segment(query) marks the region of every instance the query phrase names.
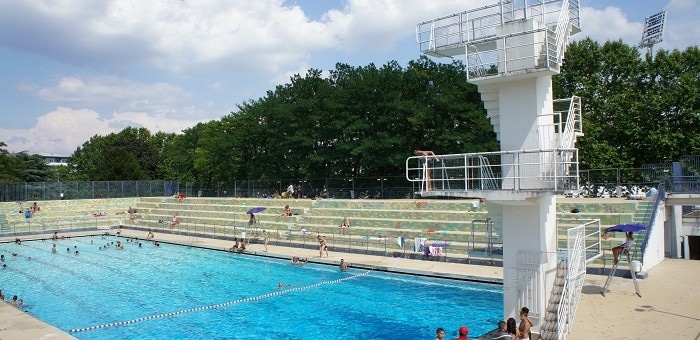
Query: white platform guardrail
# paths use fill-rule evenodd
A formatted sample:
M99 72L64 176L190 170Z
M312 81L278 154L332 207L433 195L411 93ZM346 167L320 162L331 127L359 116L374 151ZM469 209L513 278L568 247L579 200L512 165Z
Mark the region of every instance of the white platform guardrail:
M568 190L578 190L579 186L578 173L578 149L525 150L427 156L413 156L406 159L406 176L407 180L420 183L420 189L421 193L433 191L459 191L482 190L545 191L562 192Z

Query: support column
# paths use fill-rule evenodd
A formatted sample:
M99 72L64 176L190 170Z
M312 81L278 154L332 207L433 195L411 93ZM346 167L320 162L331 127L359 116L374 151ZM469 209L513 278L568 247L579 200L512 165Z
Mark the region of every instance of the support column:
M681 258L682 225L682 206L678 205L674 205L672 206L667 206L666 213L665 232L668 237L666 237L665 248L668 250L666 255L672 258Z
M554 128L552 94L552 82L551 75L546 75L517 79L503 78L504 81L479 84L479 92L491 99L497 98L498 118L496 124L493 117L494 130L498 135L502 150L531 150L556 148L558 138ZM553 170L544 164L551 164L551 159L541 159L552 155L528 154L518 155L518 159L513 159L513 155L501 155L503 179L502 189L509 190L541 190L543 184L537 179L538 175L550 174Z
M543 316L546 308L556 275L557 253L556 197L550 193L542 196L521 201L499 201L495 202L487 201L489 214L501 219L503 242L504 294L504 318L513 317L517 319L520 308L526 305L530 310L537 328L542 322L536 315Z

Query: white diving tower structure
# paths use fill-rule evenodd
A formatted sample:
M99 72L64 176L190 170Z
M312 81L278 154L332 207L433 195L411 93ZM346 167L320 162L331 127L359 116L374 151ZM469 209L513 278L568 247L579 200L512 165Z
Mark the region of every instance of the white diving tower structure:
M579 0L501 0L494 4L423 22L417 25L416 33L421 52L434 57L465 56L467 81L477 85L488 116L499 140L502 151L467 154L447 154L409 157L406 161L406 178L419 184L422 197L477 197L485 199L490 217L501 234L503 245L504 293L504 318L513 317L517 319L520 308L526 305L535 324L533 328L547 338L564 338L570 329L585 271L585 235L581 232L570 239L571 248L566 256L557 256L556 195L578 190L578 152L575 146L576 139L583 134L580 97L554 100L552 88L552 76L559 73L570 35L580 32ZM567 279L559 283L562 270Z

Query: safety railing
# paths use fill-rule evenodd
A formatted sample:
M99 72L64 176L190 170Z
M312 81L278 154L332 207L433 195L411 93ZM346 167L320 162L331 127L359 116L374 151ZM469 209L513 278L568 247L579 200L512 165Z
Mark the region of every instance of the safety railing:
M564 339L565 335L569 333L573 324L575 314L586 274L586 264L587 260L586 251L587 248L586 243L587 236L585 224L580 226L568 229L567 232L566 278L557 315L557 339ZM598 237L598 247L601 241Z
M419 23L416 28L416 38L421 52L431 55L451 57L465 53L469 79L536 68L551 68L558 72L568 39L569 26L579 26L578 1L572 0L517 0L515 1L500 1L493 4Z
M481 43L472 48L468 47L465 51L475 51L469 54L473 60L479 60L481 64L467 64L467 79L476 79L482 77L521 72L536 69L545 69L553 66L548 59L548 55L555 55L556 51L550 46L554 46L551 42L553 36L546 34L549 30L544 27L498 36L491 44Z
M560 137L559 148L573 148L574 146L577 135L582 133L581 99L579 96L572 96L571 98L565 99L559 99L554 101L553 104L569 102L569 106L566 112L566 117L562 116L563 112L559 111L554 113L558 115L558 123L565 122L563 128L560 124L559 129Z
M670 180L670 186L669 191L675 193L693 193L697 194L700 193L700 176L673 176Z
M31 219L20 222L9 222L0 229L0 237L15 236L42 233L51 233L55 231L64 232L73 232L91 230L108 229L119 224L124 219L115 217L78 217L68 218L44 219L37 220Z
M635 251L632 257L643 263L644 258L644 254L648 246L649 238L652 232L653 228L658 227L655 224L657 214L659 206L664 199L666 195L665 190L665 186L662 182L658 187L657 191L653 206L646 223L646 230L643 230L644 234L641 245L639 249L638 248L639 252Z
M331 252L357 253L422 259L439 258L450 261L463 262L487 261L491 263L502 260L502 244L492 230L480 231L477 239L469 239L459 234L452 235L448 233L432 234L425 237L408 237L409 232L398 231L379 234L347 231L343 234L310 228L300 227L295 223L290 222L286 228L278 225L268 226L263 223L252 227L245 225L231 225L183 222L173 225L167 221L160 223L150 220L134 219L112 220L104 226L96 229L112 229L122 226L141 230L195 237L203 237L229 239L235 238L245 238L252 244L261 244L263 239L263 230L267 232L270 245L275 245L311 249L318 249L317 235L323 235ZM43 233L81 231L74 222L71 229L70 224L56 225L47 225L43 228L32 228L24 233ZM0 236L15 236L11 232Z
M568 41L570 27L569 26L570 17L569 6L569 0L562 0L562 9L559 16L555 30L555 40L556 48L554 56L555 69L559 70Z
M409 157L406 161L406 178L410 181L420 183L420 189L421 193L436 191L504 190L558 191L573 190L578 190L578 149L550 149L548 150L526 150L428 156L417 156Z
M544 0L520 0L518 1L500 1L493 4L449 15L419 23L416 27L416 38L421 52L425 53L451 47L462 46L469 43L476 43L498 37L500 27L505 23L518 20L533 18L546 26L556 24L558 17L558 12L562 9L561 0L550 1Z

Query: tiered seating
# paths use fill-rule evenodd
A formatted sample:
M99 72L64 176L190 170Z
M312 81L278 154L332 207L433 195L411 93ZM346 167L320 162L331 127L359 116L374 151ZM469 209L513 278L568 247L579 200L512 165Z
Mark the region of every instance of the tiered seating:
M415 251L415 238L426 238L425 246L437 244L442 254L448 254L452 257L467 257L471 251L483 257L487 239L486 224L472 222L487 219L487 211L482 207L474 207L471 200L321 200L316 203L296 226L308 231L315 237L318 233L327 237L330 249L350 250L350 249L389 253L398 252L424 255L424 251ZM343 235L340 226L345 215L351 220L351 227L347 230L347 235ZM499 235L494 233L495 242L500 246ZM403 237L404 246L399 246ZM316 241L310 238L309 242Z
M39 231L68 230L113 226L119 224L119 220L128 218L127 208L136 204L139 198L116 198L114 199L74 200L48 201L37 201L40 210L28 219L18 211L27 209L35 202L22 202L21 206L16 202L6 202L0 204L0 214L4 215L6 225L2 227L2 232L18 233ZM102 214L103 216L95 217L94 214Z
M142 198L136 205L139 218L124 224L146 228L168 230L172 232L191 232L242 237L242 232L247 232L247 236L260 236L260 229L289 229L299 220L301 215L309 210L313 201L309 200L282 200L260 199L218 198L187 198L181 202L175 198ZM252 232L248 230L249 215L245 212L254 207L263 207L267 209L255 214L258 222L254 226ZM280 215L286 205L290 205L293 215L288 217ZM176 224L172 224L173 214L177 220Z
M618 224L635 223L646 224L654 202L648 201L636 201L620 199L606 199L602 200L582 199L559 199L557 206L558 233L559 249L566 249L566 230L595 219L599 219L601 224L601 236L604 229ZM608 240L603 240L601 245L605 255L593 264L611 264L614 259L610 249L615 246L624 243L625 239L624 233L613 233ZM632 253L639 251L644 233L637 233ZM574 208L579 210L578 214L571 212Z
M84 200L38 201L41 211L27 222L23 214L19 214L19 205L15 202L0 203L0 233L80 229L123 225L178 233L182 232L235 237L260 238L262 229L268 230L271 242L284 245L314 248L318 245L316 238L318 234L326 236L330 251L360 251L386 254L399 252L421 257L424 253L414 251L415 238L425 238L427 245L442 243L442 254L452 258L458 257L501 258L501 231L498 224L490 234L485 221L489 216L484 205L473 205L474 200L334 200L251 199L229 198L186 198L182 203L175 198L152 197ZM557 206L558 235L560 249L566 248L566 230L595 219L601 220L601 229L623 223L645 223L653 204L648 201L573 199L559 198ZM612 263L611 247L624 242L624 235L617 233L602 243L606 263ZM249 229L247 210L259 206L267 209L257 214L258 223ZM351 221L351 226L343 236L339 227L346 215ZM285 205L290 205L294 215L289 217L279 216ZM639 248L643 234L638 234L633 253ZM125 212L131 206L139 212L132 215ZM179 223L171 227L173 213L177 216ZM93 217L94 213L107 212L107 217ZM33 202L23 202L25 210ZM575 207L579 213L571 212Z

